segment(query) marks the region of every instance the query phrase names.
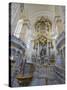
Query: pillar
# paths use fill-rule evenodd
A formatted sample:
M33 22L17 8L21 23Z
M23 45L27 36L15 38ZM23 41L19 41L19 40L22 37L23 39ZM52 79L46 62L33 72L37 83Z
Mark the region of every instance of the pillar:
M49 56L49 52L48 41L47 42L47 56Z
M39 40L38 42L38 57L40 53L39 50Z

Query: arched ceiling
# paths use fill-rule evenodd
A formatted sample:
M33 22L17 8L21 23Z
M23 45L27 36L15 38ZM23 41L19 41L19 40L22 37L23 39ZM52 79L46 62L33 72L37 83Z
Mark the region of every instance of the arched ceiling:
M48 24L51 24L50 26L51 26L51 33L53 32L54 33L56 31L56 28L55 28L55 18L58 15L58 16L63 16L61 15L62 14L62 8L58 6L55 6L55 5L40 5L40 4L39 5L38 4L24 4L24 10L23 10L23 13L22 13L23 15L22 16L23 16L23 19L26 19L29 20L31 28L30 29L31 29L32 33L35 32L35 27L38 25L35 25L36 23L40 21L40 27L41 27L41 25L42 25L42 29L45 24L45 21L48 21L49 20L49 23L47 24L49 26ZM34 34L31 38L36 38L35 33ZM41 22L43 22L42 24ZM59 12L59 11L61 11ZM43 18L42 17L43 17ZM45 18L45 19L44 18ZM44 20L43 20L44 19ZM39 27L39 26L38 26ZM45 27L44 27L45 28ZM39 34L38 34L39 35Z
M37 21L37 19L41 17L41 16L48 17L49 17L50 20L53 21L55 13L55 6L49 5L44 5L30 4L24 4L24 12L23 12L25 16L25 17L29 19L32 25Z

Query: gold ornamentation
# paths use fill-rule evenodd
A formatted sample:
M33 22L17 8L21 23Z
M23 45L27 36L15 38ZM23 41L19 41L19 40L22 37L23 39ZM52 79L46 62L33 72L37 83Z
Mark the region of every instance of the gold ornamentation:
M52 25L51 21L47 18L45 18L42 16L35 24L35 29L38 33L38 31L42 31L45 30L43 31L47 30L49 33L49 31L52 26Z

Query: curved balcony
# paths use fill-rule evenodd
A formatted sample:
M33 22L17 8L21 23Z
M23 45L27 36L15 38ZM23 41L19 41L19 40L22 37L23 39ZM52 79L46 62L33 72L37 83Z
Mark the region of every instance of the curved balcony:
M62 32L59 36L56 41L56 44L57 48L61 47L62 43L65 43L65 32Z
M14 44L20 48L25 49L26 47L26 43L25 45L24 41L20 40L22 39L17 38L13 35L9 38L9 42Z

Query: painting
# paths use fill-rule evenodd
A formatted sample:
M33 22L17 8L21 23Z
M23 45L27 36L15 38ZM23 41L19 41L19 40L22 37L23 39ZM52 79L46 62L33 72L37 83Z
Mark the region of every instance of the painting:
M24 3L20 3L13 2L9 3L9 86L12 87L20 87L35 86L52 85L65 84L65 6L61 5L50 5L42 4Z

